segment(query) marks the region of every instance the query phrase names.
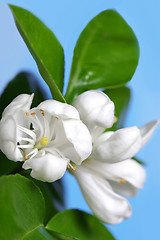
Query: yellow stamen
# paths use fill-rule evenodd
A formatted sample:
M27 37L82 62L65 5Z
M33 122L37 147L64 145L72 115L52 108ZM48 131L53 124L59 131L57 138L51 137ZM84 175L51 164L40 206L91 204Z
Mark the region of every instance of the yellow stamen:
M30 114L32 115L36 115L36 113L34 112L32 113Z
M48 145L49 141L50 140L46 137L42 137L40 141L40 143L43 147L44 146Z
M44 112L44 110L40 109L40 111Z
M57 116L56 119L59 119Z
M42 114L43 117L45 115L43 111Z
M118 118L115 116L114 124L115 123L118 121Z
M26 116L29 116L29 114L30 113L26 112Z
M124 183L127 181L124 179L120 179L122 180L118 181L119 184Z
M28 159L28 155L26 154L24 158L26 161Z

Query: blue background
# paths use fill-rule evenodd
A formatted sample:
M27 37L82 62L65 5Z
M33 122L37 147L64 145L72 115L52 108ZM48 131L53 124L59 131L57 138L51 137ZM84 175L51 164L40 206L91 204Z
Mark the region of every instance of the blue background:
M65 82L68 80L73 50L77 39L79 35L88 22L101 11L112 8L116 9L123 17L133 29L138 39L140 47L140 58L138 67L131 82L127 85L132 88L132 97L129 110L127 116L125 126L129 126L136 125L141 126L151 120L160 118L160 78L159 74L160 64L160 3L158 0L146 1L148 0L136 0L132 1L126 0L79 0L81 1L71 0L11 0L10 3L23 7L31 11L43 21L55 34L64 48L66 65ZM159 136L160 129L159 127L148 144L139 152L138 157L146 162L147 179L144 189L140 191L138 195L130 201L133 209L133 214L131 218L116 226L108 226L116 238L116 239L121 240L143 239L147 240L152 239L160 239L159 235L160 217L160 134ZM19 71L26 70L33 72L38 77L45 88L48 92L48 88L39 75L36 65L19 34L14 24L13 18L5 2L0 1L0 94L8 83ZM84 200L77 183L71 175L66 174L64 178L65 189L67 198L66 203L66 208L78 208L90 212L90 210Z

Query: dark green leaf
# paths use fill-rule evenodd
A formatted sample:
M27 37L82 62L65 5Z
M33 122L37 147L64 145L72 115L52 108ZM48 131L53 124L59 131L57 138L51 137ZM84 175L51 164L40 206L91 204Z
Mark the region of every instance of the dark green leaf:
M78 88L79 93L89 89L97 89L101 88L105 89L119 87L125 85L132 77L134 73L138 63L139 55L139 49L138 42L134 33L127 23L124 20L116 11L112 10L107 10L102 12L90 21L81 34L74 49L74 53L71 71L70 79L67 91L66 96L67 101L71 102L75 93L76 93Z
M39 227L30 232L25 235L21 240L56 240L58 239L54 237L43 227Z
M115 116L117 117L117 121L113 126L112 130L114 130L118 128L122 128L125 120L126 114L128 107L130 99L130 89L126 87L120 87L122 88L111 89L104 91L114 103L115 105Z
M77 210L66 210L55 215L46 226L46 229L51 231L54 232L54 236L58 237L60 233L67 236L72 238L73 239L87 240L91 239L92 240L99 240L97 239L106 240L114 240L114 238L111 234L102 223L100 223L98 219L95 217L91 215L81 211ZM56 232L60 232L57 234L56 236Z
M61 92L63 88L64 66L64 58L63 49L59 42L53 33L36 17L33 14L26 10L17 6L9 5L15 19L16 24L18 29L28 48L36 62L39 69L41 75L44 79L48 85L50 89L54 99L65 102L65 100Z
M29 232L34 230L35 228L42 227L44 218L45 210L45 206L43 197L39 189L29 180L17 174L18 175L14 175L4 176L0 178L0 225L1 229L0 234L0 239L7 240L11 239L13 240L17 240L21 238Z
M15 170L17 167L18 169L20 165L21 166L19 162L16 162L9 160L8 159L2 152L0 149L0 176L6 174L8 174Z

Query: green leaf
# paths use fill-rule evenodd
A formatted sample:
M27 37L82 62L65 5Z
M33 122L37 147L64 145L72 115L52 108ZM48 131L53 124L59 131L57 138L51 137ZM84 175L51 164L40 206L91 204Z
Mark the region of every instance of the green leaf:
M17 174L18 175L14 175L4 176L0 178L0 224L1 228L0 235L0 239L7 240L11 239L14 240L20 239L29 232L33 231L35 228L42 227L44 218L45 210L45 205L43 197L39 189L29 180Z
M54 236L58 237L60 233L69 237L82 240L90 240L88 239L95 240L99 239L104 240L114 240L114 238L111 234L101 222L95 217L91 215L81 211L77 210L66 210L64 211L59 213L54 216L47 225L45 229L52 231L52 235L54 231Z
M74 54L72 64L70 79L67 91L66 96L67 101L71 102L74 94L78 91L76 90L79 89L79 93L89 89L97 89L101 88L105 89L119 87L125 85L132 77L136 69L138 63L139 55L139 49L138 42L134 33L130 27L120 15L116 11L112 10L107 10L102 12L90 21L81 34L78 40L74 50Z
M36 17L33 14L26 10L17 6L9 5L12 12L18 29L29 50L36 62L41 75L48 85L51 91L53 98L60 101L65 102L65 100L61 92L63 88L64 68L64 56L63 49L59 42L53 33Z
M40 102L44 100L44 94L42 90L38 85L37 81L33 75L27 72L21 72L11 81L9 83L6 87L4 91L0 97L0 118L2 117L2 113L6 106L16 97L20 94L26 93L30 95L33 91L35 94L33 102L33 106L37 106ZM11 173L11 172L16 170L17 167L19 170L20 163L11 161L12 160L8 160L6 156L0 151L0 175ZM30 86L30 83L34 89L32 90ZM13 90L14 88L14 92Z
M109 89L104 91L114 103L115 105L115 115L117 118L117 122L113 125L112 130L119 129L117 128L122 128L124 124L125 119L128 108L128 107L130 100L130 89L126 87L120 87L122 88Z
M21 240L56 240L58 239L54 237L43 227L39 227L30 232L25 235Z

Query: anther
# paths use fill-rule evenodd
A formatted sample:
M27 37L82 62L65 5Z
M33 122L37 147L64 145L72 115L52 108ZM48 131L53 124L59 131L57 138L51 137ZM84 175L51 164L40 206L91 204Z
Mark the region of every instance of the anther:
M56 119L59 119L57 116Z
M124 179L120 179L122 180L118 181L119 184L124 183L127 181Z
M30 114L32 115L36 115L36 113L34 112L32 113Z
M28 155L26 154L24 158L26 161L28 159Z
M24 113L27 115L25 116L29 116L29 113L28 112Z
M43 111L42 114L43 117L45 115Z

